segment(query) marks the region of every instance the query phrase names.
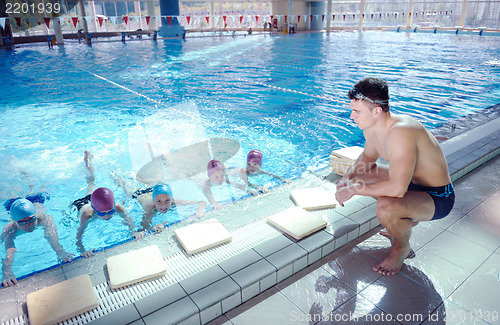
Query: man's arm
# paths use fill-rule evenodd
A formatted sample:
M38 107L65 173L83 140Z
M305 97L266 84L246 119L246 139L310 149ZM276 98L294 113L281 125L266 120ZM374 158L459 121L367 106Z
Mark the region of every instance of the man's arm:
M349 185L351 179L366 172L372 168L376 163L377 158L378 160L379 154L375 147L369 139L365 136L366 140L363 152L361 154L357 159L354 164L350 167L342 178L339 182L338 188L343 187Z
M389 171L389 178L370 184L354 184L350 185L346 188L344 193L338 193L341 200L341 205L347 200L354 195L359 195L377 197L385 196L392 197L403 197L407 191L408 185L412 178L416 163L417 156L416 147L416 139L413 130L408 128L394 128L388 136L387 145L387 152L390 164Z

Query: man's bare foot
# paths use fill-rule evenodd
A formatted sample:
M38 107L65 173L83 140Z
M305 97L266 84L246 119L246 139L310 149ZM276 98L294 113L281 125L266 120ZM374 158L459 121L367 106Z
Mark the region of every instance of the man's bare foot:
M373 271L377 272L383 275L388 275L386 276L394 275L399 272L400 269L403 264L404 260L409 254L411 250L410 246L408 244L407 247L400 248L392 247L391 251L387 257L380 263L373 267Z
M384 229L379 232L380 234L381 235L387 238L391 241L391 245L393 245L393 240L392 236L388 233L388 231ZM410 251L406 257L406 259L412 259L416 257L416 253L410 247ZM418 223L418 221L414 221L413 226L417 225Z

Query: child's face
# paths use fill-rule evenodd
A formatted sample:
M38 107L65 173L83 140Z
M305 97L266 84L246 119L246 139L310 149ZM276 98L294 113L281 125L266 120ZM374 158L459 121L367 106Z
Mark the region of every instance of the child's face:
M209 178L212 184L213 183L215 185L221 185L225 180L225 176L223 171L221 170L217 170L211 174Z
M258 163L254 162L247 162L247 169L250 174L255 174L259 172L261 168L261 167Z
M167 194L160 194L155 197L154 202L155 207L160 213L164 213L168 211L171 206L172 201L171 197Z
M38 220L36 216L29 216L31 217L24 218L19 220L16 224L17 228L22 231L28 232L32 232L36 227L38 223Z

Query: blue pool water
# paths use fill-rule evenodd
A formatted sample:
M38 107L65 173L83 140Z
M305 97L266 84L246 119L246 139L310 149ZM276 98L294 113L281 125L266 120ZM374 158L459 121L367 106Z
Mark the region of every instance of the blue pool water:
M263 169L288 178L298 178L308 169L317 170L327 166L329 152L340 147L363 144L362 134L350 120L346 94L356 81L372 74L389 81L393 111L413 115L431 129L454 118L474 113L500 102L500 43L497 38L472 35L421 34L382 32L342 32L333 34L255 35L248 37L209 37L178 40L96 43L92 46L70 45L50 50L42 46L21 46L12 51L0 51L0 110L2 114L0 133L0 196L1 200L28 192L30 183L38 190L46 190L52 197L46 205L56 221L62 245L69 252L76 253L75 239L78 222L75 212L68 209L69 203L83 196L86 188L83 153L87 148L93 153L97 185L113 188L118 201L124 204L138 228L141 218L140 206L115 185L109 176L113 172L131 181L144 160L145 142L151 142L156 155L215 137L233 138L240 142L241 150L225 164L229 167L244 166L247 151L260 148L265 154ZM56 257L39 230L17 238L18 252L12 269L20 277L56 264ZM90 224L84 235L85 247L103 248L129 239L128 229L117 217L107 221L97 221ZM176 182L174 196L181 199L205 199L193 180ZM244 196L244 192L222 188L213 190L217 198L227 203ZM172 223L188 218L196 209L192 207L181 207L167 214ZM262 176L256 183L274 186L281 182ZM0 227L4 226L9 218L3 209L0 215ZM164 214L153 221L165 221ZM31 180L22 175L23 171L30 174ZM5 254L2 244L0 251L2 258Z

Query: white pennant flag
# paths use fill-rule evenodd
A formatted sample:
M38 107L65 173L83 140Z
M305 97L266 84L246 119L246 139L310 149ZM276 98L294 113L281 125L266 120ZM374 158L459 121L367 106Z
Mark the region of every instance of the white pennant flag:
M3 17L1 18L0 19L0 25L4 30L5 28L5 26L7 17Z
M115 26L117 21L117 17L115 16L110 16L109 18L113 26Z

